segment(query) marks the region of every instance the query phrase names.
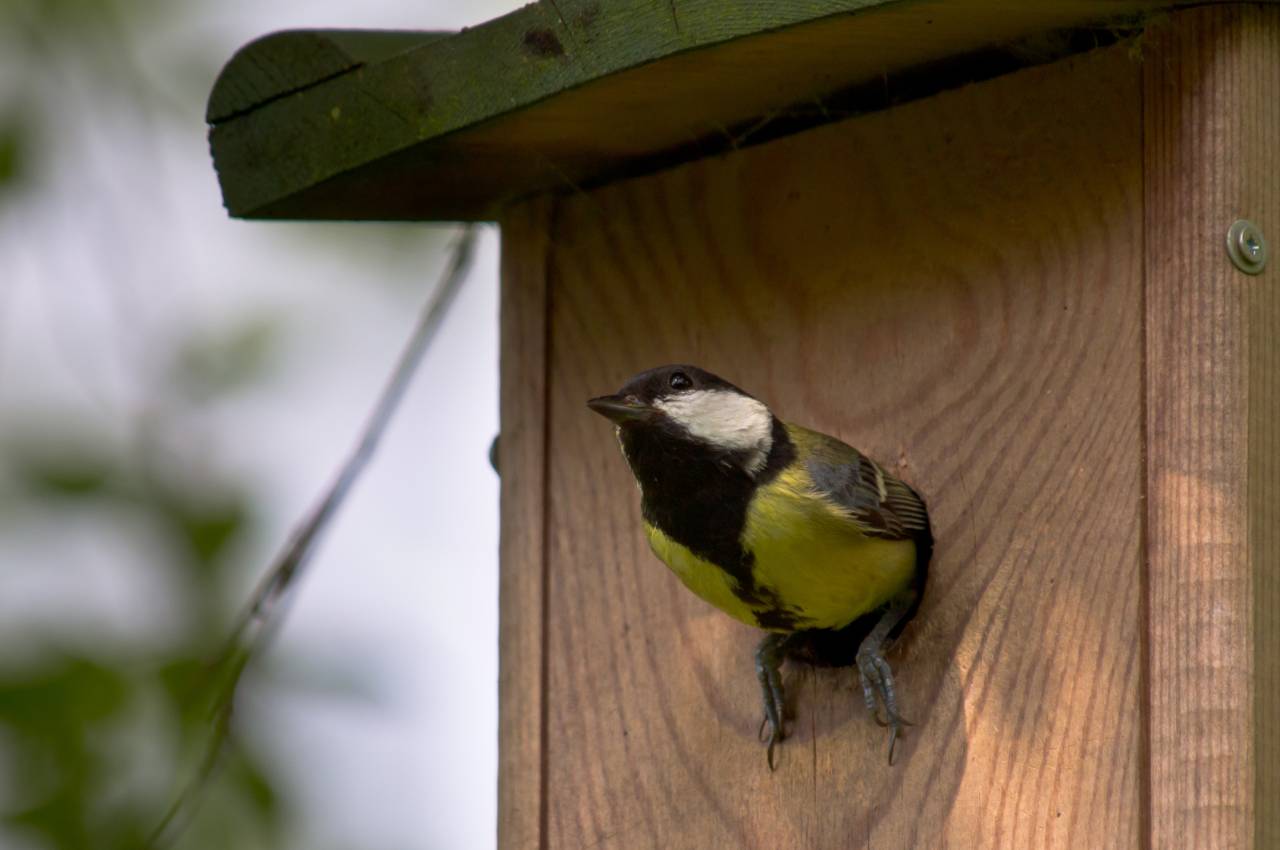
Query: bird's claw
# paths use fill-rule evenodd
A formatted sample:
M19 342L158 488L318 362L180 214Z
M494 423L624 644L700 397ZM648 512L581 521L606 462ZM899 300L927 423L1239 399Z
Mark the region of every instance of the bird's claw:
M765 713L757 735L761 742L767 742L767 760L770 772L776 768L774 753L776 745L786 738L785 725L785 702L780 670L781 664L781 646L783 639L775 635L769 635L761 644L757 652L756 661L757 676L760 684ZM767 726L769 731L767 740L764 733Z
M772 773L776 768L775 755L775 746L786 738L784 729L778 728L771 731L767 743L767 761L769 769Z
M878 649L863 649L857 654L857 664L860 674L865 704L878 726L890 729L889 764L892 765L898 737L902 734L904 728L914 725L899 715L891 667ZM880 710L883 705L885 719L881 719Z
M882 728L889 728L895 724L882 719L877 708L873 716L875 723ZM914 727L914 723L900 716L895 717L896 723L899 727Z

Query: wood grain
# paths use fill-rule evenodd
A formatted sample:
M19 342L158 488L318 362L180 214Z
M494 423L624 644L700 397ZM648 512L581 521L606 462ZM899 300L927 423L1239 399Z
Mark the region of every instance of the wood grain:
M509 209L502 220L501 291L500 436L497 456L501 480L500 511L500 626L498 828L499 846L507 850L542 847L544 805L543 766L545 690L545 591L546 397L547 279L548 239L555 202L544 197Z
M1143 838L1141 739L1142 307L1141 69L1126 45L562 200L554 223L549 272L545 785L545 847L642 848L1134 848ZM683 359L701 364L761 395L784 417L845 438L918 486L930 506L939 545L924 606L896 658L906 713L918 723L887 767L885 734L866 717L851 671L788 670L796 716L778 771L770 775L756 734L760 712L750 655L758 635L693 598L647 551L640 532L637 496L609 428L583 405L642 368Z
M1275 95L1280 91L1280 8L1247 11L1243 78L1250 81L1241 105L1249 111L1245 124L1242 163L1241 208L1271 237L1271 260L1263 276L1242 281L1248 294L1249 348L1248 486L1250 571L1253 581L1254 702L1255 790L1255 848L1280 848L1280 275L1276 251L1280 251L1280 103Z
M1280 361L1275 339L1280 323L1275 266L1261 277L1248 278L1230 265L1222 241L1232 220L1247 216L1275 235L1280 224L1280 9L1232 5L1181 12L1150 32L1145 48L1145 116L1148 436L1151 847L1270 848L1280 846L1280 574L1278 430Z
M1280 97L1280 8L1247 8L1242 9L1241 90L1240 210L1270 235L1272 255L1267 271L1256 279L1237 278L1247 294L1248 341L1248 490L1250 573L1253 582L1252 633L1255 677L1252 744L1255 748L1254 848L1280 848L1280 289L1276 252L1280 245Z

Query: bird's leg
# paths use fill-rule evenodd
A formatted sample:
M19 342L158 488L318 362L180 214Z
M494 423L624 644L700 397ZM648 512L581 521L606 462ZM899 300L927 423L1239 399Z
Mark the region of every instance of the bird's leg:
M904 726L912 725L899 715L891 667L884 656L889 634L910 609L915 600L915 590L908 590L896 597L885 610L879 621L861 643L856 658L867 708L879 724L890 728L889 764L892 764L896 741ZM877 699L883 705L887 720L880 720Z
M788 634L770 633L759 644L755 657L756 672L761 688L765 714L760 731L762 741L765 724L769 727L767 759L770 770L775 769L774 752L776 744L785 738L784 719L784 694L780 670Z

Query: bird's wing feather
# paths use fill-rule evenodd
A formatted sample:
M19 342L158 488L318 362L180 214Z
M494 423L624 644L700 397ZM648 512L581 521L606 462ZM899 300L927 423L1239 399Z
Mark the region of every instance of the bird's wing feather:
M816 490L824 497L843 508L866 535L890 539L906 539L928 530L927 514L920 498L910 487L888 473L872 460L846 444L832 437L795 426L789 426L794 438L806 451L805 464Z

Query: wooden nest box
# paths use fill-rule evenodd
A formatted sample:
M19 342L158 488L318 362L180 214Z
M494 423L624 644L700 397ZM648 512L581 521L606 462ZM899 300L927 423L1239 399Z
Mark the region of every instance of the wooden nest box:
M1279 848L1280 837L1280 260L1248 275L1228 257L1227 231L1242 218L1280 249L1280 6L1221 2L1183 10L1167 0L815 0L793 3L698 0L546 0L460 34L316 31L275 34L247 46L228 63L209 100L212 151L228 210L244 218L499 220L503 234L500 848ZM895 657L904 708L915 725L887 767L884 735L866 716L853 671L790 669L796 714L776 772L766 769L750 650L757 635L691 596L645 549L633 487L609 429L583 403L648 366L695 361L762 396L784 417L841 437L887 463L928 499L938 543L924 606Z

